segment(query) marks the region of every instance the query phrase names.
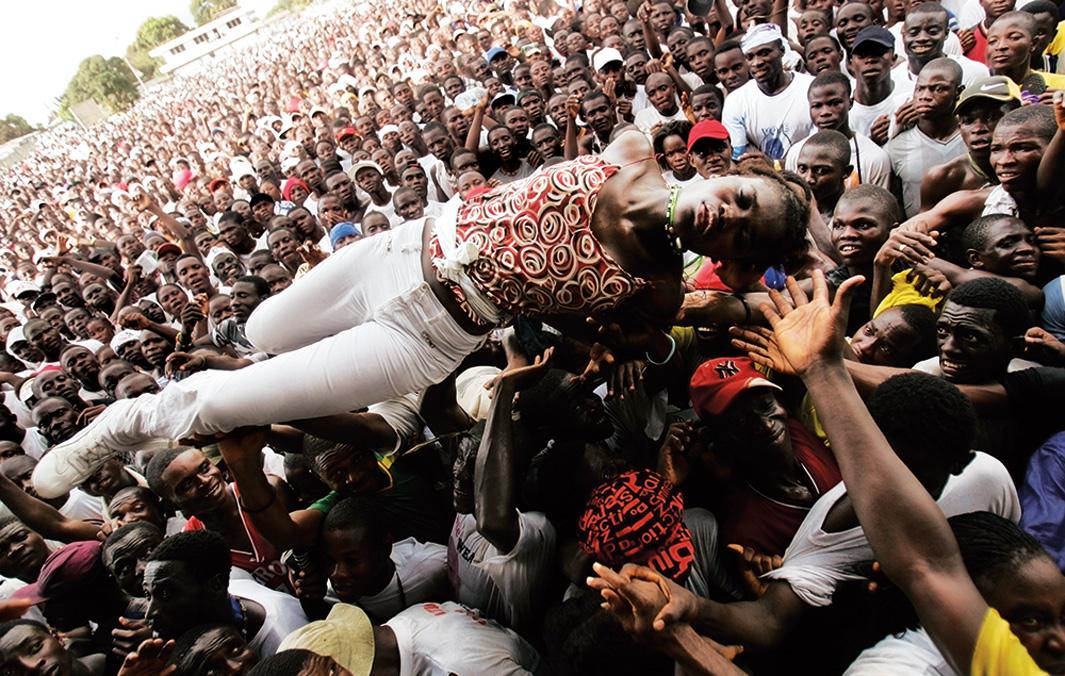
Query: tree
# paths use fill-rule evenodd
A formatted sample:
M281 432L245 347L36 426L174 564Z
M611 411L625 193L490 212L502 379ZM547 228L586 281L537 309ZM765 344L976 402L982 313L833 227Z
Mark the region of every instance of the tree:
M70 118L70 106L88 99L92 99L114 112L126 110L139 98L138 84L128 66L119 56L106 59L100 55L93 55L83 60L63 94L60 115Z
M199 26L207 23L218 16L221 12L236 6L236 0L191 0L190 8L190 12Z
M19 115L14 114L10 114L0 120L0 143L4 143L32 132L35 128Z
M148 53L157 46L177 37L190 30L181 20L174 16L150 17L141 24L134 41L127 47L126 56L129 62L140 71L146 79L151 79L160 65L160 61L149 56Z

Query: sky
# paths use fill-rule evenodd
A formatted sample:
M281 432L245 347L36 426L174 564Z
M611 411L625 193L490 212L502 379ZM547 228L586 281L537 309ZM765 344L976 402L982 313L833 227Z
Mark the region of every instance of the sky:
M100 53L106 57L124 54L127 46L132 42L141 23L150 16L174 15L190 26L195 25L188 10L189 0L107 0L88 2L73 0L30 0L26 2L4 3L5 38L0 41L0 63L7 64L0 76L0 119L10 113L19 114L33 124L45 124L49 117L49 103L61 94L83 58Z

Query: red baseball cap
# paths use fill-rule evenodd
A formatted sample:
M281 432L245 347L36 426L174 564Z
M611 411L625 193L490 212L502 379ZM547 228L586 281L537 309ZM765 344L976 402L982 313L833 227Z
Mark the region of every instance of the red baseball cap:
M222 178L214 178L208 185L208 192L213 193L220 188L228 186L228 181Z
M358 136L357 130L351 127L345 127L336 133L336 139L338 142L346 138L354 136Z
M52 552L46 559L35 582L15 592L14 597L31 599L36 603L65 596L84 592L86 585L91 586L105 571L101 557L102 544L98 541L78 541L64 546Z
M767 387L780 391L782 388L766 379L763 374L755 369L752 360L744 357L723 357L709 360L700 365L692 377L690 388L690 397L695 411L700 418L719 415L726 411L737 396L747 389L757 387Z
M183 251L177 245L170 242L165 242L156 246L155 251L157 256L162 256L170 254L181 255Z
M711 119L698 122L690 131L687 147L690 152L695 143L703 139L726 140L730 138L729 132L722 123L716 120Z

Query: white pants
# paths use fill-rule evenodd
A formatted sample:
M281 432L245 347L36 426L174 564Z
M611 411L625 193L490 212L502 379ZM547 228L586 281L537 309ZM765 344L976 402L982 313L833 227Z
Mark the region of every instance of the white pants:
M257 348L278 356L236 371L206 371L169 385L159 394L139 397L127 425L134 443L146 437L176 439L192 435L226 432L239 427L262 425L346 412L425 388L444 379L484 338L467 333L450 315L424 280L421 263L422 224L418 221L352 244L329 257L282 293L265 301L252 314L247 325L247 337Z

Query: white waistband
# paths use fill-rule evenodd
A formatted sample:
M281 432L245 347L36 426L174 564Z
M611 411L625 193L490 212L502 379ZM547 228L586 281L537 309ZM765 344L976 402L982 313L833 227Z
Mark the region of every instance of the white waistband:
M440 215L434 219L434 229L444 258L433 258L433 265L445 279L459 286L472 310L483 320L496 324L504 324L510 317L491 301L474 283L466 271L466 266L478 259L481 254L476 245L468 241L456 246L456 233L458 212L462 204L461 198L457 195L443 205Z

